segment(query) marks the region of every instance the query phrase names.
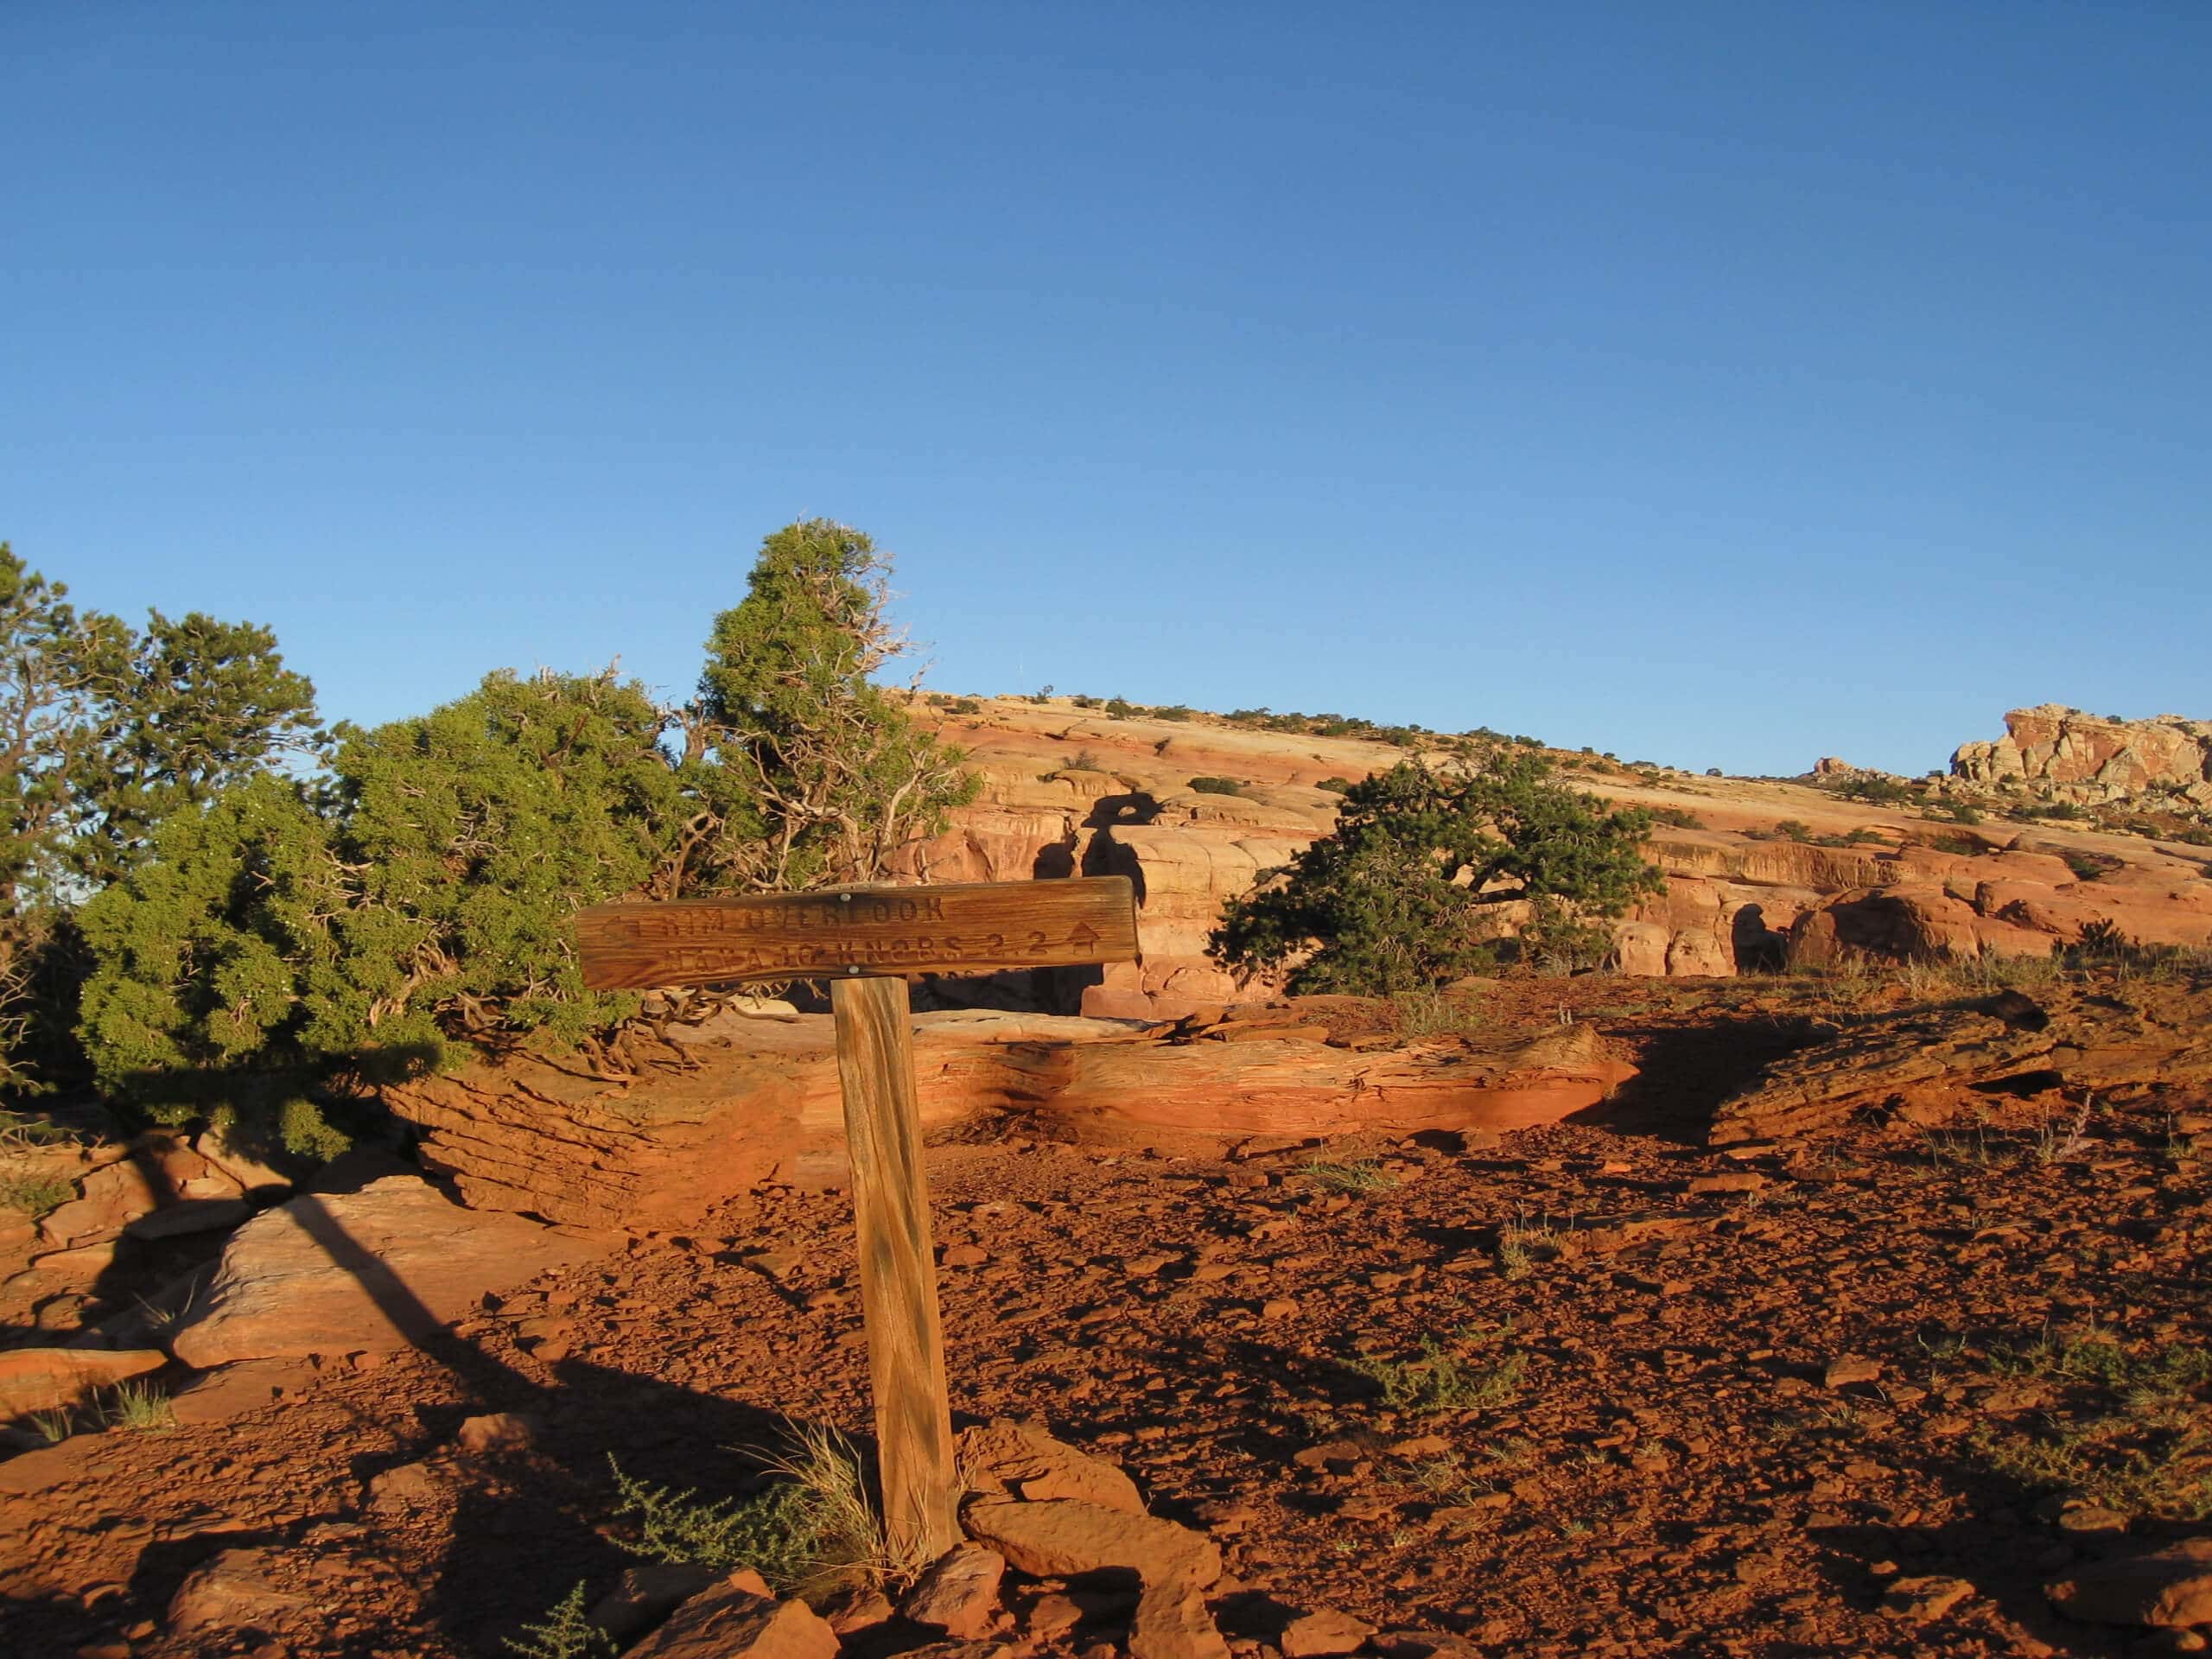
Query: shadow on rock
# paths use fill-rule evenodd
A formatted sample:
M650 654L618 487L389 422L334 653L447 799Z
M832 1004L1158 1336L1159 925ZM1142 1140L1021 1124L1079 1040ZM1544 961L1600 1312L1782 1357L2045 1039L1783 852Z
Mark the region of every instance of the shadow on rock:
M1608 1099L1570 1115L1566 1122L1599 1128L1626 1137L1649 1137L1689 1146L1705 1145L1721 1103L1754 1083L1766 1066L1806 1046L1815 1035L1809 1020L1786 1016L1730 1020L1698 1027L1634 1027L1608 1030L1608 1036L1630 1046L1640 1074L1619 1087Z

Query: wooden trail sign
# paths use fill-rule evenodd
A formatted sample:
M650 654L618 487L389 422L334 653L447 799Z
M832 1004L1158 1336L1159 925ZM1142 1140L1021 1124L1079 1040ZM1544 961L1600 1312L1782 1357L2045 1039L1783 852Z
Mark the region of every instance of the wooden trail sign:
M1058 966L1132 959L1137 955L1133 887L1126 876L832 892L597 906L579 913L585 984L599 989Z
M948 1390L916 1096L909 998L902 974L1077 964L1131 959L1137 955L1134 887L1125 876L597 906L577 918L584 981L592 988L661 987L768 979L829 978L855 1200L859 1266L887 1530L895 1552L932 1561L959 1544Z

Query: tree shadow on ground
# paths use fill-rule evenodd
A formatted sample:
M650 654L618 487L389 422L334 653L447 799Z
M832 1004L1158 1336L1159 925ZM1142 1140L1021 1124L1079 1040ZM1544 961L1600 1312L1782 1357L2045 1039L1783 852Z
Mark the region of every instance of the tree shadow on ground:
M1816 1037L1813 1023L1799 1016L1735 1018L1698 1026L1636 1026L1608 1028L1607 1035L1630 1046L1639 1073L1606 1099L1568 1116L1568 1122L1605 1128L1623 1136L1651 1138L1686 1146L1705 1145L1719 1105L1753 1083L1765 1067L1806 1046Z
M420 1618L457 1651L494 1653L583 1580L594 1599L611 1590L622 1570L640 1561L601 1533L618 1504L610 1455L628 1476L661 1487L699 1490L709 1502L746 1496L764 1484L764 1455L788 1446L799 1423L771 1408L571 1357L524 1370L486 1344L455 1334L391 1268L358 1242L316 1194L292 1200L294 1212L331 1261L352 1274L385 1319L453 1377L453 1398L416 1409L412 1425L362 1414L363 1431L398 1445L349 1460L354 1494L333 1510L259 1528L159 1535L141 1552L126 1584L88 1606L69 1594L10 1601L0 1611L5 1652L66 1653L118 1639L118 1631L146 1619L160 1623L185 1580L225 1550L265 1546L298 1554L302 1571L344 1577L348 1555L415 1574ZM388 1652L405 1634L377 1619L374 1608L347 1605L367 1627L327 1640L319 1650L355 1659ZM467 1418L510 1412L531 1424L527 1445L472 1452L457 1443ZM433 1566L388 1551L387 1541L429 1527L444 1535Z
M1956 1576L1973 1585L1974 1594L2051 1649L2090 1659L2119 1659L2145 1632L2075 1622L2058 1615L2043 1592L2043 1584L2065 1569L2050 1553L2063 1547L2074 1555L2073 1565L2152 1549L2197 1529L2152 1529L2155 1535L2087 1541L2072 1540L2034 1520L2035 1505L2045 1494L1964 1458L1931 1449L1908 1460L1967 1502L1967 1511L1932 1523L1879 1516L1840 1516L1807 1527L1805 1535L1822 1551L1816 1568L1845 1602L1865 1612L1879 1608L1886 1588L1898 1579ZM1876 1563L1891 1569L1878 1575L1872 1570Z

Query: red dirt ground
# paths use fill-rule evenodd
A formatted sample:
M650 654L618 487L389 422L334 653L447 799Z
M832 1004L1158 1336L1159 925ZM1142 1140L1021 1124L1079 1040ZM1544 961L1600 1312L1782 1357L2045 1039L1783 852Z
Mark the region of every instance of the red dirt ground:
M2205 1353L2212 1332L2200 1263L2212 1190L2167 1101L2099 1109L2078 1146L2035 1130L2063 1101L2006 1102L1991 1126L1959 1135L1862 1125L1794 1148L1705 1150L1711 1106L1794 1041L1803 986L1586 980L1505 986L1486 1017L1529 1026L1565 1011L1634 1045L1647 1076L1590 1121L1516 1134L1498 1144L1255 1148L1220 1160L1037 1142L1017 1124L932 1148L931 1167L956 1414L1020 1417L1130 1469L1159 1514L1211 1530L1229 1558L1214 1612L1241 1654L1259 1655L1283 1607L1339 1607L1385 1629L1424 1626L1510 1655L2121 1654L2120 1634L2056 1618L2040 1585L2069 1563L2110 1548L2007 1456L2130 1408L2036 1343L2088 1334L2136 1355ZM599 1594L632 1560L611 1536L610 1453L633 1474L723 1496L758 1481L750 1456L791 1419L867 1428L866 1368L844 1195L769 1188L591 1266L545 1277L424 1351L360 1370L246 1370L229 1385L269 1403L212 1425L85 1435L0 1465L0 1647L20 1655L482 1656L583 1580ZM2202 1531L2209 1417L2202 1386L2187 1385L2113 1444L2148 1448L2126 1546ZM275 1545L302 1604L257 1641L168 1631L164 1610L189 1570L238 1545ZM1502 1383L1491 1404L1391 1408L1359 1363L1420 1361L1425 1341ZM480 1459L454 1445L462 1418L493 1409L533 1413L543 1430L529 1452ZM1883 1611L1891 1584L1930 1575L1966 1580L1972 1592L1934 1619ZM1361 1161L1372 1191L1330 1192L1331 1168ZM1077 1652L1097 1633L1084 1630L1015 1649ZM1866 1381L1829 1368L1847 1357L1877 1363Z

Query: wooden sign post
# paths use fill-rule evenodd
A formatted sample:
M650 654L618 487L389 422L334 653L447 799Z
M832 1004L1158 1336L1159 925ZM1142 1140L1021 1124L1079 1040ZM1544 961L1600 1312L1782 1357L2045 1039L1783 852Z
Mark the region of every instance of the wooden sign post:
M901 974L1084 964L1131 959L1137 955L1134 887L1125 876L1024 882L862 890L597 906L577 917L584 981L592 988L657 988L764 980L829 979L854 1190L858 1258L887 1531L894 1551L931 1561L959 1543L948 1392L916 1096L908 991Z

